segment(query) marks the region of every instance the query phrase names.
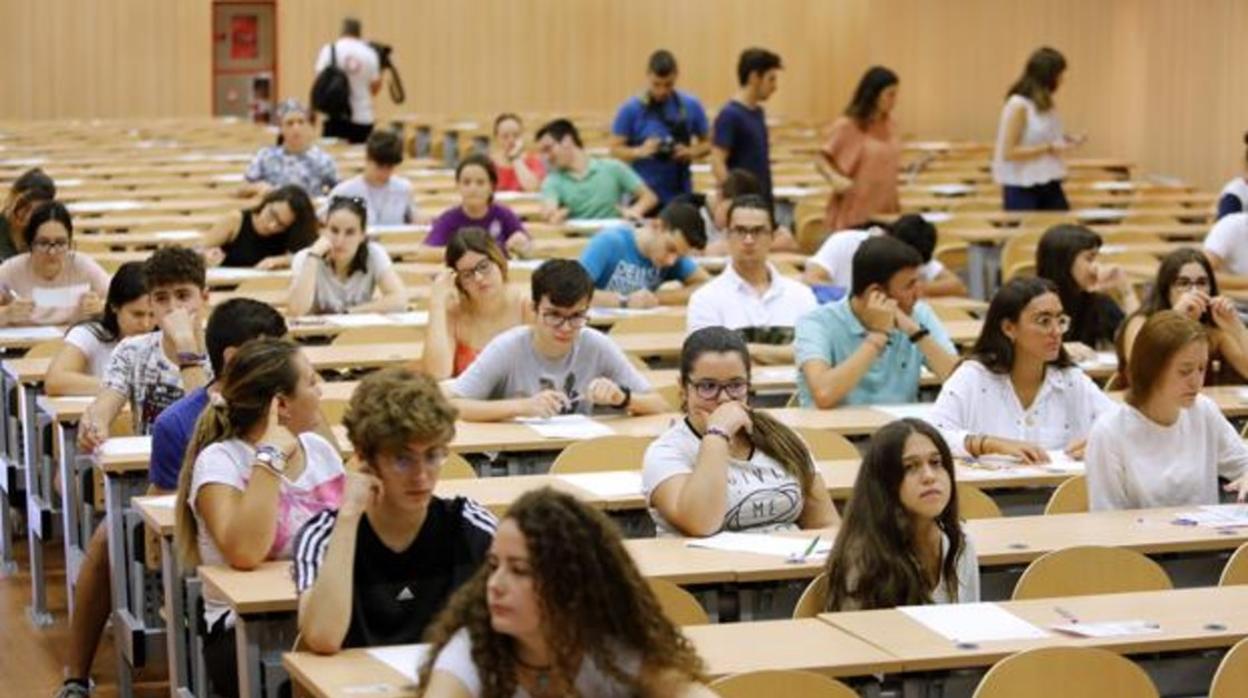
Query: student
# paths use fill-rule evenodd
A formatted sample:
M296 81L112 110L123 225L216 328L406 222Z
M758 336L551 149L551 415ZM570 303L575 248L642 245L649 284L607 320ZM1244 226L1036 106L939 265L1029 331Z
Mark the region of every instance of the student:
M108 362L114 348L122 339L147 333L153 330L152 311L148 294L144 285L141 262L127 262L121 266L111 279L103 312L95 318L83 321L70 328L65 336L64 342L50 363L45 378L45 392L52 397L68 395L93 395L99 392Z
M1093 351L1112 347L1114 337L1125 316L1139 309L1139 301L1132 282L1120 266L1100 263L1097 258L1103 241L1098 234L1081 225L1061 224L1048 229L1040 239L1036 252L1036 276L1054 281L1063 307L1071 317L1070 326L1064 337L1076 361L1091 358ZM1116 292L1121 300L1119 305L1107 292Z
M774 223L770 204L760 196L742 196L733 200L728 217L728 229L730 262L716 278L693 292L688 303L687 328L690 332L708 326L723 326L741 332L749 344L752 356L761 363L781 363L791 360L793 328L801 316L817 306L813 292L803 284L780 274L779 270L767 261L774 238Z
M747 170L757 178L762 186L764 197L769 204L774 203L769 150L769 139L766 117L762 104L774 94L782 65L779 55L762 48L747 48L740 54L737 66L738 90L719 112L714 122L711 155L711 168L715 180L722 183L732 169L741 168Z
M365 201L369 226L385 225L391 226L417 222L418 216L413 207L412 186L409 180L395 174L395 169L403 162L403 146L400 136L392 131L385 130L372 132L366 143L363 173L338 183L330 193L330 198L360 198Z
M502 333L517 326L531 324L535 318L526 293L522 288L508 284L507 261L489 234L481 228L460 228L445 247L446 270L438 274L432 285L429 303L429 321L426 331L422 361L423 370L438 381L461 375L489 342Z
M1199 323L1173 310L1161 310L1150 317L1136 336L1125 403L1096 420L1087 443L1086 464L1089 504L1092 510L1134 509L1159 507L1213 505L1219 502L1218 477L1231 481L1224 490L1236 493L1240 503L1248 497L1248 448L1212 399L1200 394L1208 360L1209 345L1205 329Z
M78 322L99 314L104 308L104 300L109 284L109 274L87 255L74 251L72 240L73 226L69 212L61 203L53 201L42 204L32 212L23 236L29 250L0 263L0 324L12 326L33 325L55 325Z
M214 381L196 388L161 412L152 425L151 459L148 474L150 494L167 494L175 492L189 442L200 414L206 409L212 396L220 393L220 384ZM233 298L216 307L209 316L204 335L210 368L214 376L221 376L229 360L243 344L252 339L285 337L288 330L284 318L272 306L247 298Z
M982 331L969 357L944 382L929 419L941 432L956 457L974 457L997 453L1026 463L1049 462L1047 451L1064 451L1075 460L1083 457L1087 433L1098 416L1112 409L1115 404L1069 359L1061 340L1068 319L1053 282L1035 277L1017 277L1001 287L991 301Z
M146 435L156 417L186 392L206 384L212 378L204 348L202 317L208 301L203 258L188 248L168 247L156 250L143 265L144 286L148 289L156 331L122 340L113 351L102 381L102 389L85 411L79 424L78 449L87 454L108 438L109 427L125 405L129 402L135 435Z
M631 168L617 160L608 158L591 158L584 150L578 130L568 119L557 119L542 126L536 134L540 151L551 168L542 184L541 193L544 200L544 216L550 223L561 223L568 219L602 219L622 217L640 220L658 203L657 197ZM632 198L632 204L626 207L620 203L627 196Z
M701 103L693 95L677 90L678 65L671 52L661 49L650 55L647 71L647 88L641 94L629 98L617 111L611 128L610 155L630 165L657 196L659 205L664 206L678 196L692 192L691 163L709 154L708 122Z
M55 200L57 191L53 180L42 169L33 168L24 172L12 183L0 215L0 263L27 250L24 233L30 214L38 205Z
M278 144L260 149L244 173L246 183L238 193L245 198L263 194L269 189L289 185L297 185L312 197L320 196L335 186L338 180L336 166L332 157L315 145L313 128L314 114L298 100L288 99L279 104L276 111L281 126Z
M708 242L705 252L706 256L719 257L728 256L728 212L736 198L747 195L764 196L763 188L757 177L746 170L738 168L731 170L723 181L717 183L715 187L704 196L696 193L686 197L681 197L681 200L699 206L701 214L706 225ZM773 235L772 251L797 251L798 247L793 234L784 226L777 226Z
M1202 324L1206 330L1210 353L1210 370L1206 373L1207 384L1242 384L1248 376L1248 333L1233 300L1219 294L1218 282L1208 258L1195 248L1181 248L1170 253L1162 260L1150 292L1142 307L1125 321L1116 340L1118 359L1118 387L1124 388L1135 339L1147 318L1160 311L1172 309Z
M966 296L967 289L961 279L933 256L937 241L936 227L918 214L904 214L891 224L878 225L862 230L844 230L829 235L815 254L808 259L802 276L809 285L828 285L848 289L852 287L852 262L854 254L863 241L874 235L889 234L918 250L923 262L920 268L921 292L924 297L949 296Z
M317 239L318 227L314 207L306 192L297 185L286 185L268 191L256 206L249 209L227 213L203 236L203 252L207 266L248 267L265 270L288 268L292 254L308 246Z
M1223 215L1213 226L1204 241L1204 251L1217 275L1219 285L1228 290L1240 290L1248 288L1248 211Z
M960 524L954 463L949 448L936 430L924 421L908 418L890 423L872 435L825 570L829 581L827 610L833 612L895 608L899 606L980 602L980 586L978 561L972 539Z
M1240 213L1248 211L1248 151L1245 153L1245 173L1235 177L1229 181L1220 192L1217 207L1217 221L1232 213ZM1243 138L1245 146L1248 146L1248 132L1245 133Z
M523 256L531 250L532 240L518 216L508 208L494 202L498 178L492 162L486 155L472 154L461 160L456 169L456 181L461 199L461 205L449 208L437 217L424 244L433 247L444 247L457 231L469 227L481 228L488 232L500 248L509 256Z
M534 273L531 281L532 307L539 321L533 325L511 328L491 340L467 369L446 388L463 420L485 422L508 420L520 416L545 417L572 413L591 414L595 407L612 408L636 415L666 412L666 402L627 359L621 349L604 334L585 326L594 290L591 279L580 264L572 260L548 259Z
M1011 87L1001 113L992 165L994 180L1003 186L1003 208L1008 211L1043 210L1066 210L1070 208L1062 187L1062 181L1067 172L1061 154L1080 145L1087 139L1083 136L1071 136L1065 133L1053 100L1067 66L1063 55L1050 47L1042 47L1030 55L1022 75Z
M407 292L384 247L367 239L365 235L367 215L363 201L359 199L334 199L329 205L324 233L310 246L295 254L292 263L292 278L286 305L288 315L395 312L405 310L407 302ZM382 295L374 300L377 289Z
M294 547L294 578L300 595L298 624L304 642L315 652L332 653L344 648L417 643L455 590L481 568L498 522L490 512L466 497L441 498L434 494L441 467L449 455L449 443L454 438L456 413L430 377L398 367L367 375L354 392L343 420L361 468L348 473L340 508L323 510L303 525Z
M503 113L496 117L493 127L493 138L490 145L489 156L495 167L498 177L497 192L535 192L539 190L546 173L545 166L540 157L534 153L526 153L524 146L522 119L514 113Z
M703 250L706 242L704 224L698 212L692 205L677 202L666 205L658 216L637 229L627 226L615 226L600 231L593 236L582 252L580 261L589 273L597 290L594 296L594 306L628 308L650 308L659 305L682 305L696 288L710 279L710 275L689 256L692 250ZM658 290L667 281L680 281L681 289Z
M346 74L350 90L350 114L345 118L329 116L324 124L322 135L327 138L341 138L352 144L364 143L371 134L374 127L374 115L372 97L380 91L382 84L380 56L371 45L361 39L362 29L360 20L349 17L343 19L341 36L330 44L321 47L314 65L314 76L330 65L331 59Z
M769 414L748 408L750 388L750 357L741 335L722 327L706 327L689 334L681 348L679 388L685 417L656 439L646 451L643 467L643 487L652 518L661 534L707 536L723 530L752 532L827 527L839 521L826 487L804 442L797 434Z
M667 617L626 550L617 529L604 514L563 493L547 488L523 494L510 508L499 526L484 565L454 596L427 636L432 646L418 677L424 698L477 698L481 696L660 696L676 698L708 698L715 695L698 683L704 679L704 667L691 644Z
M831 408L842 404L849 405L910 403L917 400L921 368L924 364L942 380L948 377L958 362L956 349L935 313L919 298L921 257L914 248L890 236L868 238L853 255L853 283L850 296L806 313L797 323L794 351L799 372L798 379L799 402L804 407Z
M829 136L816 158L816 167L832 187L825 212L824 227L830 231L839 231L863 225L879 214L894 213L900 210L898 182L902 151L900 133L892 117L897 97L899 80L894 72L882 66L872 66L862 77L844 114L833 123Z
M244 343L226 365L218 394L199 418L179 479L175 508L175 545L187 570L203 565L225 565L249 571L269 559L291 559L295 533L319 511L339 505L345 483L343 463L335 447L312 431L319 421L320 379L298 346L289 340L262 338ZM223 600L205 588L203 622L208 629L203 650L214 695L237 696L234 629L235 616Z

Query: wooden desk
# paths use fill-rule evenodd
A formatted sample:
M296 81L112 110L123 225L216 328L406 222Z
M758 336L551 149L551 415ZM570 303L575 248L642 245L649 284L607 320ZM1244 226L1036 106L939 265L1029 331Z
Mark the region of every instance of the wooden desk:
M169 679L172 691L185 690L192 692L193 676L203 676L202 667L197 673L196 666L202 666L202 657L192 658L188 648L192 624L198 623L198 619L188 617L188 609L194 609L197 605L188 601L187 587L182 566L175 549L173 540L176 518L174 506L167 496L157 497L135 497L132 501L132 506L146 526L159 540L166 646L166 653L170 671Z

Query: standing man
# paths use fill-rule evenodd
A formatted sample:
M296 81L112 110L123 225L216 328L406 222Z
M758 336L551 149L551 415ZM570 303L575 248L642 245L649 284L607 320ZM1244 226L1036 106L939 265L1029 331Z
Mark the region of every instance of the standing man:
M777 54L762 48L748 48L740 54L737 69L739 88L733 98L721 109L714 123L711 157L712 171L717 182L722 184L731 169L743 168L756 176L762 185L765 198L774 203L769 153L769 139L764 110L761 105L776 91L779 70L782 70L781 59Z
M315 73L319 75L330 64L332 44L335 64L346 73L350 87L351 116L349 120L326 118L322 136L342 138L353 144L364 143L372 131L374 124L372 97L380 91L382 85L379 56L372 47L361 39L361 22L357 19L348 17L343 20L341 36L335 41L322 47L315 64Z
M660 49L650 56L647 70L648 88L639 95L632 97L621 106L613 122L610 155L633 166L634 170L659 198L659 206L664 206L677 196L692 193L691 162L706 156L711 151L708 139L708 123L703 107L696 97L675 89L678 73L676 58L669 51Z

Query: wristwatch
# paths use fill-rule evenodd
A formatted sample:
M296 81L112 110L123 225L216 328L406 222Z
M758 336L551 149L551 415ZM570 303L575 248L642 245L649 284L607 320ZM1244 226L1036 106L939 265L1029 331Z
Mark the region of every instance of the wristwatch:
M261 444L256 447L254 461L279 476L283 476L287 463L286 454L280 449L275 446L268 444Z
M615 409L625 409L631 404L631 389L626 386L620 386L621 391L624 393L624 397L621 402L613 406Z
M930 335L930 330L924 327L919 327L921 328L909 336L910 342L916 344L924 338Z

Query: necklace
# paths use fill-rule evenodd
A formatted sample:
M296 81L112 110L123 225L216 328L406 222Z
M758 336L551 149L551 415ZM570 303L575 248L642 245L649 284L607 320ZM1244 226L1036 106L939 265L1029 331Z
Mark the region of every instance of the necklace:
M533 673L538 692L545 694L550 686L550 672L552 665L539 666L527 663L513 653L513 657L515 661L520 667L529 672Z

